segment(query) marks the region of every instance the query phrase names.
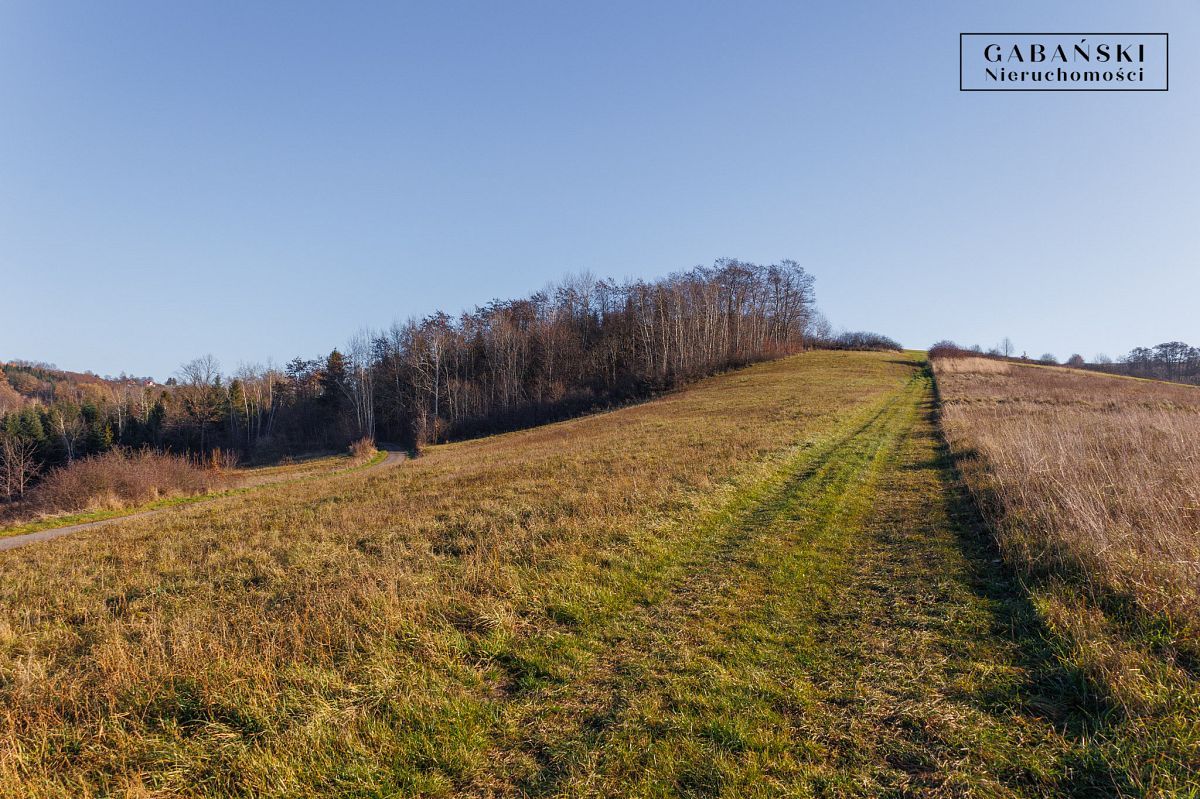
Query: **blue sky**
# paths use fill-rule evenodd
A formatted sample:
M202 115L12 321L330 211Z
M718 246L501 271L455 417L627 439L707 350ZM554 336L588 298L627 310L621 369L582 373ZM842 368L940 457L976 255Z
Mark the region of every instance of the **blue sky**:
M1193 3L970 3L686 3L0 3L0 357L47 360L66 368L167 376L189 358L211 351L226 365L326 352L361 327L528 293L569 272L648 278L727 256L764 262L793 257L816 274L819 304L836 327L876 329L920 348L943 336L990 346L1006 335L1029 354L1110 353L1174 338L1200 344L1198 53L1200 7ZM1171 33L1171 91L1164 93L959 93L958 32L979 30L1164 31Z

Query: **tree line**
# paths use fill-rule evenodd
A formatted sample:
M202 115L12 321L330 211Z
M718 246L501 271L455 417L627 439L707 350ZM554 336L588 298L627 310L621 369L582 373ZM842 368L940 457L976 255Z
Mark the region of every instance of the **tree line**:
M792 260L769 265L724 260L652 281L616 281L577 276L521 299L493 302L455 317L441 312L354 336L346 347L314 359L296 358L282 367L243 367L226 376L211 355L191 361L164 385L133 378L102 380L20 363L4 365L6 393L0 394L0 436L31 448L39 467L58 465L119 446L142 447L206 456L219 450L264 459L307 449L342 446L362 436L414 446L544 422L641 398L709 374L821 344L898 346L889 340L860 333L835 342L815 309L813 277Z
M1171 341L1148 347L1137 347L1113 363L1097 358L1098 363L1088 364L1088 368L1111 373L1185 383L1200 384L1200 349L1179 341Z
M1078 353L1072 354L1063 362L1065 366L1115 374L1200 385L1200 349L1179 341L1171 341L1148 347L1137 347L1115 360L1100 353L1090 362ZM940 341L931 346L929 351L930 357L955 357L976 356L1037 362L1050 365L1060 363L1052 353L1046 353L1036 359L1031 359L1023 354L1019 358L1011 354L1014 349L1006 338L1004 346L985 351L977 345L969 348L964 348L949 340Z

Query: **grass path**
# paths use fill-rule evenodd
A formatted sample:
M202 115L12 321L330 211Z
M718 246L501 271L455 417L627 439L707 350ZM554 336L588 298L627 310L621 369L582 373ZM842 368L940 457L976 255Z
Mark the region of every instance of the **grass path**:
M1115 758L1110 714L1043 624L1042 606L1003 571L935 429L933 387L920 355L814 353L711 379L686 392L608 415L433 449L403 469L333 481L304 482L138 523L105 536L22 550L0 559L0 796L675 797L1146 796L1128 758Z
M561 611L564 629L491 654L507 668L493 763L503 767L477 775L475 791L540 796L807 796L1103 794L1117 782L1088 759L1086 736L1072 734L1071 680L1050 667L1032 612L985 549L968 506L962 503L932 424L930 380L919 374L903 391L856 417L701 523L682 531L653 555L618 565L609 593L577 590Z

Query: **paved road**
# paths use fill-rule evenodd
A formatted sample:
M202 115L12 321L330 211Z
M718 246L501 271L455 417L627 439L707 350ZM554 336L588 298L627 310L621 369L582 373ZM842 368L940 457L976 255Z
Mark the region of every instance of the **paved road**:
M0 538L0 551L9 550L37 542L50 540L86 530L113 524L135 518L145 518L174 511L181 507L190 507L220 498L214 496L212 499L186 505L149 510L96 521L47 529L29 533ZM372 471L397 465L405 460L407 456L403 450L380 446L387 453L383 460L362 470ZM262 483L255 487L277 484L303 478L283 478Z

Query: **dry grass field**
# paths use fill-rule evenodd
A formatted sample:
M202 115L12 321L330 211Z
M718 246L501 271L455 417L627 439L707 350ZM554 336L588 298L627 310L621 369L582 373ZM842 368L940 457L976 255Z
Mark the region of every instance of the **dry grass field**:
M1200 774L1200 514L1200 388L1106 376L1063 368L1017 365L973 357L935 360L944 431L966 481L987 518L1005 559L1024 577L1060 647L1063 662L1076 669L1108 709L1102 718L1120 723L1113 756L1144 759L1143 782L1133 787L1150 792L1171 780L1162 774ZM1200 793L1200 781L1183 790L1188 796Z
M986 796L1133 795L1148 782L1165 791L1187 784L1186 768L1169 764L1147 777L1122 721L1102 718L1052 642L1051 618L1000 566L938 436L932 383L919 354L816 352L727 373L646 404L527 431L429 448L420 458L391 469L274 485L0 554L0 797L351 797Z
M374 451L366 452L361 449L342 455L321 454L266 467L213 469L194 465L184 459L150 452L113 450L101 456L76 461L71 467L53 471L22 501L10 503L0 509L0 538L115 518L178 505L207 501L215 496L241 492L276 483L318 479L344 469L356 468L378 460Z
M263 489L157 517L8 553L0 564L0 700L0 790L10 795L296 795L318 790L340 794L365 785L398 785L417 793L446 794L471 781L485 794L498 701L549 680L549 667L516 653L515 641L569 630L589 605L615 601L612 575L668 554L657 550L674 519L716 506L778 467L778 459L825 436L841 421L905 384L912 369L877 358L819 355L802 369L784 361L725 376L651 404L525 432L432 448L419 460L383 475L358 475ZM516 775L537 768L526 754L504 769Z

